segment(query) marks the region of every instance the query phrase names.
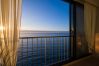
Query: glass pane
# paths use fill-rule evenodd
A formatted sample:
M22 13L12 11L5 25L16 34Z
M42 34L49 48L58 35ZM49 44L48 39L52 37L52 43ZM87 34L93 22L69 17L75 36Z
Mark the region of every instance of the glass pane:
M89 53L88 50L88 46L87 42L85 38L85 33L84 28L85 30L84 25L84 6L80 4L76 4L75 8L76 6L76 53L77 57L79 57L85 55Z

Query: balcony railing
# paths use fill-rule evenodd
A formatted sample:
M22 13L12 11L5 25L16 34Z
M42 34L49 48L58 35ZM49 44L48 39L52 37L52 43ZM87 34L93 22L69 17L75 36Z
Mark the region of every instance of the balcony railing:
M18 50L18 55L17 66L47 66L60 62L64 61L69 59L69 52L70 48L69 45L70 47L69 38L71 37L67 36L41 36L39 37L20 37L20 46Z

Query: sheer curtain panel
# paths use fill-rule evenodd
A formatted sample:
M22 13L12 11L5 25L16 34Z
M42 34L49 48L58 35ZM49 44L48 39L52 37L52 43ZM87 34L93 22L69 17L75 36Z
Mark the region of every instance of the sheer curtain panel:
M91 53L95 52L95 30L96 16L96 7L93 5L89 3L85 2L84 5L84 19L85 31L86 39L88 43L89 51Z
M21 18L21 10L22 0L0 0L0 65L3 66L16 66L17 56L17 52L19 37L20 24Z

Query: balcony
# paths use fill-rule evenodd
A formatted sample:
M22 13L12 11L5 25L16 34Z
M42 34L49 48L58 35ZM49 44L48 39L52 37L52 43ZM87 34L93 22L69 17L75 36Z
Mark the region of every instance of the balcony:
M70 40L69 42L70 37L68 36L40 36L38 37L20 37L20 46L18 52L18 57L17 66L49 66L59 62L62 62L68 60L70 57L70 42L69 44Z

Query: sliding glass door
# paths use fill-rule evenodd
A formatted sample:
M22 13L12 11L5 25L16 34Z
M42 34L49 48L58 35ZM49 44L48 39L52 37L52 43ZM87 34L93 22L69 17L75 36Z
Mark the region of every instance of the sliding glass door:
M75 53L77 58L85 55L89 54L88 45L87 40L86 42L85 32L84 19L84 5L83 5L79 3L76 3L75 1L74 6L74 15L76 15L72 18L74 18L74 22L75 28L74 26L75 32L75 44L74 49L75 47Z

